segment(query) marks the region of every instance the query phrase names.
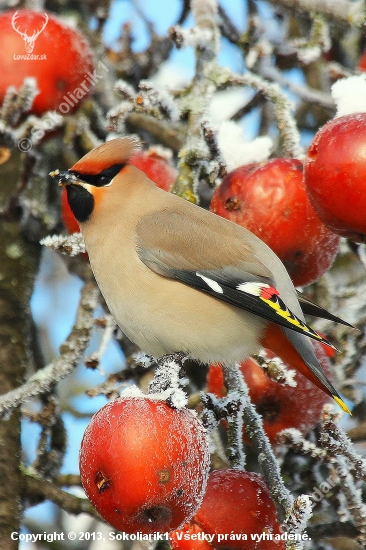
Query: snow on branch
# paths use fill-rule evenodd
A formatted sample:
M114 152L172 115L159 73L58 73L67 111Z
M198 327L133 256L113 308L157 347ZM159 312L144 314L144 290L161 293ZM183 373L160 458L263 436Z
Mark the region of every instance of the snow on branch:
M282 143L283 155L295 158L301 158L305 155L300 144L300 134L292 113L294 107L282 91L277 83L271 83L260 77L252 73L248 72L242 75L237 74L233 74L216 66L212 71L210 76L217 86L224 89L230 86L249 86L262 93L273 103L277 124L280 134Z
M90 340L94 324L93 319L94 311L97 305L99 291L94 282L89 281L83 286L76 321L74 326L69 336L60 347L60 355L54 360L42 369L38 370L25 384L1 396L0 397L0 415L13 409L31 398L49 391L52 385L69 375L78 364Z
M229 171L233 170L244 164L257 163L267 161L273 149L273 140L268 136L259 136L250 142L244 141L243 131L242 127L233 121L223 121L220 126L217 139L219 148Z

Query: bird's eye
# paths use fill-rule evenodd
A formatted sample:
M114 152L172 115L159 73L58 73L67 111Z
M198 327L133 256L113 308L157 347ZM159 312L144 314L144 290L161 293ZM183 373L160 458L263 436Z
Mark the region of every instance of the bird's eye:
M111 180L111 179L104 175L98 177L98 184L99 186L103 186L109 184Z
M116 164L102 171L98 174L82 174L75 172L71 172L81 180L92 185L97 187L101 187L109 185L114 177L117 175L126 164L125 163L121 164Z

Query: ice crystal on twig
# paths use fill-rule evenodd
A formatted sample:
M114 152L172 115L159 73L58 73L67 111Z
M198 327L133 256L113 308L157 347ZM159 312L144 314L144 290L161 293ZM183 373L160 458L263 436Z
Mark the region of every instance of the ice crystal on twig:
M169 405L177 409L184 408L187 404L188 401L187 394L183 391L181 386L185 384L186 381L182 378L182 369L186 354L180 354L166 355L157 361L158 366L154 374L154 379L150 382L148 392L150 398L165 400Z
M58 235L48 236L41 240L40 243L42 245L59 251L63 254L71 256L75 256L81 253L85 253L86 251L84 242L81 233L75 233L71 235Z

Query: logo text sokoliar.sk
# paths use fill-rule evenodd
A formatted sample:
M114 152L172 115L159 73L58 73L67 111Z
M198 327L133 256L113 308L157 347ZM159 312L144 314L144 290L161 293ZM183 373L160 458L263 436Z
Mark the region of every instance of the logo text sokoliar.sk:
M44 18L43 23L40 29L34 30L32 35L27 35L27 29L21 30L20 26L19 17L19 11L17 10L12 17L11 24L14 30L21 36L25 43L25 47L27 54L32 54L35 44L35 42L38 37L45 28L49 20L49 16L45 12L43 18ZM23 56L18 56L19 58L23 58ZM36 56L37 59L40 56Z

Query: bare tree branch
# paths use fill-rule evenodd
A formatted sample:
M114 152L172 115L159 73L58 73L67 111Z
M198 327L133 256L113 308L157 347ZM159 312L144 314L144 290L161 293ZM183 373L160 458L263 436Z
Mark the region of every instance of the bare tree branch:
M31 502L38 503L46 500L50 500L67 512L76 515L83 513L87 513L100 521L104 521L91 504L86 498L81 498L71 494L61 489L48 480L38 478L33 476L28 473L24 473L23 475L25 495Z
M278 6L278 4L290 9L305 12L318 12L332 19L348 25L356 26L360 27L365 22L364 5L363 0L359 0L355 2L344 0L269 0L274 4Z
M48 365L34 374L24 385L0 397L0 413L4 413L14 408L35 396L48 391L53 384L66 377L77 365L90 340L93 327L93 314L97 304L97 299L99 292L94 282L88 281L84 286L81 292L81 296L79 308L76 321L72 331L64 343L60 346L60 355Z

